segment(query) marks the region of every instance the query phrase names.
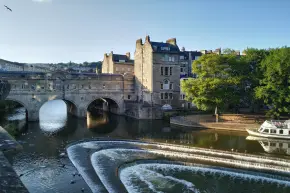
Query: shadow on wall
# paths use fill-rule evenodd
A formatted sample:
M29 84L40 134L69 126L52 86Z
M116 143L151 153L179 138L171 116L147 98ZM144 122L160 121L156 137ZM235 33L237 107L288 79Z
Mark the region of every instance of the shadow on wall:
M1 80L0 81L0 100L3 100L8 96L11 89L11 87L9 83L7 82L9 81Z

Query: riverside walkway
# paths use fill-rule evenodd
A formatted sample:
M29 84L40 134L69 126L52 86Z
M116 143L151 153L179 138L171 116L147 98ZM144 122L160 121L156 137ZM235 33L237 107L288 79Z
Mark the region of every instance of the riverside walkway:
M28 193L28 191L18 176L5 156L6 153L16 153L22 149L22 146L14 139L7 132L7 131L0 126L0 192L7 193Z

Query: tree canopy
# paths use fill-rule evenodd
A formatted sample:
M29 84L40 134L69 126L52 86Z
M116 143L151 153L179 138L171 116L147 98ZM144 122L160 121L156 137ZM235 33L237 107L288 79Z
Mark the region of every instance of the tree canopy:
M265 104L270 105L271 109L268 113L269 115L273 115L274 117L278 117L282 114L290 114L290 48L284 47L285 48L274 49L270 50L269 54L261 63L261 69L263 77L260 81L260 85L255 89L255 93L257 97L263 100Z
M200 110L212 110L217 107L221 110L225 110L231 107L245 106L250 107L259 106L263 104L272 107L268 114L278 117L282 114L290 114L290 48L267 49L259 49L249 48L244 51L242 56L238 55L231 49L227 49L220 55L214 53L202 55L199 59L194 61L192 65L192 70L197 76L197 78L191 78L181 83L181 89L185 92L187 100L193 102Z

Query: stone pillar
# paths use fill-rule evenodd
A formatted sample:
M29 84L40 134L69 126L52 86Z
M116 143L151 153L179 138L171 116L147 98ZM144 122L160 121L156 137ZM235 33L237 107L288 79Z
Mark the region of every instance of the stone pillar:
M28 121L32 122L40 120L39 119L39 110L34 109L32 110L27 110Z
M109 109L108 102L103 102L103 111L109 111Z

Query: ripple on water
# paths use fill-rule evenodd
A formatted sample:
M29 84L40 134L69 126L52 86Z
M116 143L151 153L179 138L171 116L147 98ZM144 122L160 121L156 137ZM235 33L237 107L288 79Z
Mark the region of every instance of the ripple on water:
M94 190L105 188L110 193L123 191L134 192L270 192L290 192L290 186L289 177L263 173L257 170L253 171L243 170L244 168L261 169L265 168L273 170L284 171L289 171L288 164L283 163L287 160L274 160L263 157L253 156L247 159L247 155L239 154L229 157L226 152L218 151L208 155L208 151L197 148L185 148L180 146L148 143L137 141L100 140L79 143L71 146L67 149L70 159L86 179L86 181L94 192L103 192ZM236 165L243 168L239 169L224 168L206 165L196 165L195 160L213 160L214 166L216 161L230 165ZM177 160L187 160L186 166L182 166ZM171 160L171 164L165 164L163 160ZM104 185L96 187L96 181ZM277 161L276 165L271 165L273 161ZM94 174L91 173L94 169Z
M223 170L214 168L210 168L194 166L188 166L168 164L152 163L148 164L139 164L127 167L126 167L120 171L120 179L125 186L128 192L132 193L137 192L196 192L260 192L290 192L290 183L287 181L279 180L258 175L234 172L236 170Z

